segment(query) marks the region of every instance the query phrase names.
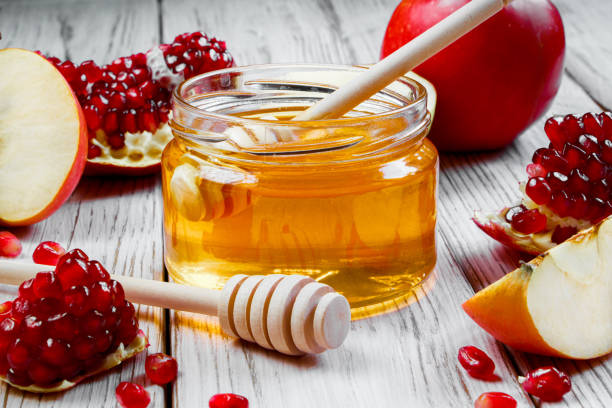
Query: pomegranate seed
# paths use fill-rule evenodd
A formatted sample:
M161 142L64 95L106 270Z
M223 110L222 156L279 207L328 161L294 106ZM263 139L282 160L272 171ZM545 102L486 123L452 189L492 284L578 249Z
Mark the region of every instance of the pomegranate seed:
M93 310L79 320L79 326L84 334L92 335L92 336L105 330L105 319L103 314L97 310Z
M56 273L61 283L63 289L65 290L74 286L87 283L87 261L75 258L65 258L65 254L59 261L57 266Z
M594 198L598 198L602 200L607 200L610 195L611 191L608 182L604 179L598 181L591 186L591 194Z
M78 359L83 361L93 357L96 352L95 347L95 338L91 336L85 336L79 338L72 344L71 351L74 355Z
M560 401L566 393L571 390L571 380L565 373L551 366L547 366L530 371L525 378L519 378L519 381L526 392L539 398L543 401L550 402Z
M538 164L531 163L527 165L526 170L527 174L531 177L544 177L547 173L546 169L542 166Z
M109 146L113 149L120 149L124 147L125 146L125 142L124 135L119 133L114 133L116 134L112 134L107 138Z
M155 86L152 81L147 80L139 85L138 91L139 91L143 98L148 99L149 99L155 96L156 87Z
M138 332L138 323L136 318L132 316L132 318L125 320L122 319L117 329L117 336L116 340L126 346L132 342L136 336Z
M176 361L174 358L163 353L158 353L147 356L145 363L145 368L146 374L152 383L159 385L163 385L171 382L175 380L177 376L178 366Z
M157 129L158 125L158 121L156 115L156 109L150 105L149 107L145 106L144 108L139 108L139 129L144 130L154 133Z
M49 331L56 338L62 340L68 341L72 341L77 335L79 331L75 322L74 318L66 313L60 313L50 317L47 322Z
M62 288L60 282L56 278L55 273L51 272L39 272L36 276L33 283L33 290L36 297L41 298L54 298L59 299L62 295Z
M523 212L527 210L526 209L523 205L518 205L520 206L516 206L509 209L508 210L505 215L505 218L507 222L511 222L513 218L515 215Z
M144 408L148 406L151 399L147 391L140 385L128 382L121 382L116 389L116 399L123 408Z
M7 354L7 360L11 368L15 370L22 370L26 369L31 359L31 353L27 345L18 337L9 347Z
M71 359L68 346L61 340L56 339L52 338L47 338L43 343L41 348L40 357L43 361L54 366L61 366L69 364L71 361Z
M124 93L122 92L112 92L110 96L109 97L109 108L111 108L118 109L123 107L126 103L126 97Z
M604 112L599 115L599 120L601 124L603 136L608 140L612 140L612 113L610 112Z
M584 171L590 180L595 181L602 179L606 174L607 170L607 166L605 162L600 159L600 157L597 153L593 153L588 157Z
M109 330L105 330L101 333L98 333L95 338L95 343L94 348L97 353L103 353L107 351L110 347L113 341L113 336Z
M34 315L29 315L24 319L19 337L23 342L31 346L35 346L41 342L43 335L43 322Z
M597 138L592 135L581 135L578 140L578 145L588 154L596 153L600 151Z
M41 319L45 320L54 315L59 311L63 311L63 302L61 299L53 298L40 298L33 301L32 305L32 309L31 313L37 317Z
M64 292L64 301L66 309L69 313L75 316L80 317L85 315L91 309L89 303L89 291L88 287L84 286L74 286Z
M88 153L87 155L88 159L93 159L97 157L101 156L102 152L101 148L97 145L90 143L88 147Z
M80 64L78 69L79 73L84 74L86 78L88 83L93 83L101 79L102 75L102 70L91 60L86 60Z
M612 140L605 140L603 144L601 157L608 165L612 165Z
M587 211L586 218L592 223L596 223L607 216L608 212L608 206L606 202L598 198L591 198L589 201L589 206Z
M148 69L149 68L136 68L132 70L132 74L133 74L136 81L136 83L140 83L141 84L150 78L150 73Z
M137 113L135 109L126 109L121 112L121 116L120 127L122 132L134 133L138 131L137 120Z
M10 317L5 317L0 323L0 350L1 354L5 354L8 348L14 340L20 328L18 322L14 319Z
M580 135L582 135L584 131L583 130L579 118L573 115L566 115L560 125L563 133L564 133L567 142L573 143L577 141Z
M481 379L492 379L495 368L495 364L484 351L473 346L466 346L459 349L458 355L458 359L460 363L470 376Z
M60 366L59 369L61 378L67 379L69 380L76 376L81 372L82 368L82 363L77 360L73 361L69 364Z
M575 145L567 142L563 149L563 156L568 163L570 169L579 168L583 166L586 161L586 153L580 148Z
M103 128L106 133L113 133L117 131L119 127L118 114L117 109L113 108L110 108L104 117Z
M54 382L58 379L57 374L58 376L57 370L41 362L34 361L29 367L28 370L28 375L33 382L39 385L46 385L50 384Z
M10 311L12 307L12 301L7 301L1 304L0 305L0 319L3 317L7 317L10 313Z
M143 53L137 53L133 55L132 56L131 58L135 66L146 66L147 62L147 58L145 54Z
M53 266L57 265L60 258L66 251L61 245L55 242L51 241L44 241L39 244L35 249L32 256L34 262L38 264L48 265Z
M587 113L582 116L581 121L582 121L585 133L590 134L594 136L599 140L603 135L603 133L599 119L595 114L591 113Z
M569 197L569 215L577 219L583 219L587 213L588 207L588 200L585 194L571 194Z
M7 373L7 379L13 384L21 386L26 387L32 384L32 380L29 377L26 371L17 370L12 368L10 368Z
M110 71L116 75L125 70L126 68L123 58L119 58L114 60L111 64L107 65L105 68Z
M103 312L107 312L111 308L113 300L111 290L108 283L103 281L95 283L92 287L90 291L91 303L95 305L96 310Z
M536 204L543 205L547 204L551 200L552 190L543 177L531 177L526 186L526 193Z
M19 320L23 319L27 314L29 314L32 308L32 303L30 300L19 297L13 301L12 306L11 312L14 317Z
M78 75L77 70L73 63L70 61L65 61L58 66L59 71L61 72L64 77L69 83L73 81L77 76Z
M248 400L244 397L236 394L228 393L222 394L217 394L211 397L209 401L209 408L249 408Z
M13 234L7 231L0 231L0 256L13 258L19 256L22 250L22 246L18 238Z
M23 282L22 283L19 287L19 295L22 299L33 300L35 299L34 290L33 292L34 277Z
M547 218L536 209L531 209L517 214L513 217L511 222L512 228L521 233L526 234L530 234L539 232L544 230L546 227Z
M474 408L517 408L517 401L511 396L507 394L500 392L488 392L480 395L475 402Z
M539 164L544 167L548 171L557 171L563 173L567 173L569 166L567 160L554 150L549 149L545 148L542 148L537 150L534 154L532 160L534 164Z
M577 193L588 193L590 189L589 178L579 169L573 169L570 173L567 182L566 186L570 192Z
M95 260L88 262L87 272L91 279L96 282L110 282L110 276L107 270L103 267L101 263Z
M113 304L114 306L123 307L125 304L125 296L123 288L119 282L111 279L110 284L111 291L113 298Z
M568 180L568 177L561 173L557 172L549 172L545 178L545 180L549 186L553 191L558 191L564 189Z
M565 217L569 215L570 209L572 203L567 193L561 190L562 191L557 191L553 193L551 200L548 204L548 207L554 212L561 217Z

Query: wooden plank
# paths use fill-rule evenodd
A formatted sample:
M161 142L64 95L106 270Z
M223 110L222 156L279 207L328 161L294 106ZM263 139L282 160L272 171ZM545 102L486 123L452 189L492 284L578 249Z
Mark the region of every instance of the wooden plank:
M577 2L570 0L552 0L558 8L564 21L567 47L566 62L566 69L571 75L603 109L612 110L612 32L609 25L612 18L612 1L589 0Z
M43 240L54 240L69 248L81 248L93 258L99 259L111 272L153 279L163 279L161 231L162 205L159 176L139 178L84 178L69 201L48 219L30 227L12 229L24 243L22 258L29 258L36 245ZM146 50L157 42L158 31L156 2L152 0L125 2L118 0L104 2L103 9L100 2L54 1L37 0L25 2L0 2L0 25L3 37L2 46L38 49L61 58L68 57L77 62L91 58L103 64L121 55L127 55L137 50ZM1 398L5 407L117 407L114 390L121 380L145 383L144 370L145 352L138 357L107 373L96 377L65 393L43 396L21 392L6 386L0 388ZM139 306L138 311L141 327L149 336L151 352L163 351L165 346L163 312L158 309ZM163 387L149 386L152 399L151 407L165 406L165 393ZM3 287L3 295L13 294L10 289Z
M182 372L174 388L173 407L205 406L209 397L218 392L235 392L247 396L255 407L324 407L347 406L363 407L386 406L470 406L480 393L493 390L507 392L515 396L523 407L533 405L513 379L516 375L504 349L481 330L461 311L460 304L474 293L448 247L456 244L443 234L439 240L439 259L435 274L427 283L427 297L423 288L417 290L419 300L394 312L353 322L348 340L342 348L317 357L287 358L244 343L230 341L220 334L215 320L182 313L171 313L171 347ZM226 41L240 64L283 62L363 63L375 61L385 25L395 5L395 1L355 1L285 2L261 1L248 7L239 0L227 1L214 7L200 1L162 2L163 30L165 41L180 32L201 29ZM500 381L492 384L472 379L459 367L456 358L458 347L472 343L487 350L497 361ZM456 228L451 223L441 223L442 228Z

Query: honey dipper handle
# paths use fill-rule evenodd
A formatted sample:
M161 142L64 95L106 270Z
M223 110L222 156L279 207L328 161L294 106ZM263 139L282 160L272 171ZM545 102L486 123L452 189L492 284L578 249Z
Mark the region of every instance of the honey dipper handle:
M219 297L219 291L166 282L115 275L111 275L112 279L119 281L123 287L128 300L136 303L216 316ZM18 285L25 280L34 277L37 272L51 270L51 266L33 264L14 261L0 260L0 283Z
M470 31L508 5L513 0L473 0L468 3L382 60L360 75L314 105L296 116L294 120L304 121L331 118L338 118L404 74L428 59L447 46Z

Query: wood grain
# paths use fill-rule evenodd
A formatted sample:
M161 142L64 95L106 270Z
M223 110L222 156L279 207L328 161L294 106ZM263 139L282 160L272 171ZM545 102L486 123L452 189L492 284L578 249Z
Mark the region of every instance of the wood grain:
M609 26L612 13L612 1L590 0L577 2L570 0L552 0L560 12L564 22L567 46L566 63L566 70L576 82L580 84L586 91L598 104L602 108L608 111L612 110L612 31Z
M81 248L93 258L98 259L113 273L157 279L163 279L161 231L162 206L159 176L130 179L110 178L84 178L68 202L49 218L31 227L13 229L24 244L22 257L30 257L35 246L43 240L54 240L68 248ZM0 23L3 47L20 47L40 50L49 54L79 62L85 59L93 59L100 63L108 62L121 55L128 55L136 50L146 50L156 43L158 34L156 2L152 0L125 2L118 0L106 2L102 13L100 2L55 1L50 2L41 0L24 2L0 2ZM18 391L5 385L0 387L4 407L116 407L115 388L122 380L145 384L144 367L145 352L140 355L106 374L99 375L65 393L42 396ZM165 326L163 310L141 306L137 308L141 327L148 335L152 351L163 351L165 347ZM165 406L165 390L161 387L151 385L148 389L153 401L151 407ZM14 294L11 289L3 287L3 295Z

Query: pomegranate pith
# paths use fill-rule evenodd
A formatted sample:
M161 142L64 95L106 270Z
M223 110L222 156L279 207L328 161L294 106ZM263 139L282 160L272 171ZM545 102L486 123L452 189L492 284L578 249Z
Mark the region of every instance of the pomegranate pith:
M116 388L116 398L122 408L145 408L150 404L151 399L147 391L140 385L128 382L121 382Z
M13 234L7 231L0 231L0 256L9 257L18 257L22 250L22 246L18 238Z
M0 305L0 375L13 384L22 387L35 386L37 390L52 389L63 380L71 381L99 368L107 355L116 351L121 343L126 346L136 339L138 328L134 307L126 301L120 284L112 280L104 268L96 261L90 260L81 250L72 250L61 256L54 271L39 272L35 277L22 283L19 288L19 296L13 301ZM121 304L119 308L110 307L116 299Z
M571 390L571 380L565 373L551 366L546 366L530 371L525 378L518 378L526 392L539 398L543 401L550 402L560 401L566 393Z
M212 397L209 401L209 408L249 408L248 400L244 397L236 394L230 393L226 393L222 394L217 394Z
M163 385L176 380L178 368L177 362L174 358L163 353L158 353L147 356L145 363L145 368L146 374L152 383L159 385Z
M131 145L126 135L144 132L156 133L169 119L171 94L173 87L183 80L202 73L233 66L234 62L223 41L207 37L202 31L178 35L171 44L162 44L146 52L119 58L104 66L99 66L91 60L84 61L79 65L53 57L47 57L66 78L81 104L90 134L88 152L88 168L102 170L104 165L128 169L155 167L150 163L158 163L163 144L156 149L155 157L145 158L141 146ZM140 160L136 160L137 154L129 154L131 150L140 154ZM148 143L155 144L154 138L148 139ZM144 153L151 150L145 146Z
M467 371L470 376L481 379L490 379L494 376L495 364L485 352L473 346L466 346L459 349L458 355L458 359L463 368Z

